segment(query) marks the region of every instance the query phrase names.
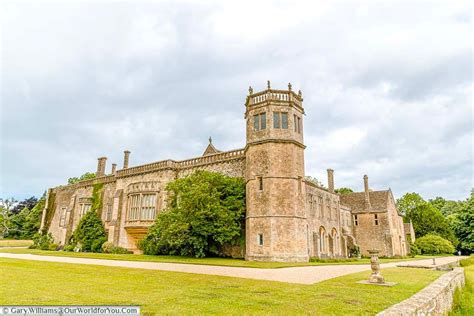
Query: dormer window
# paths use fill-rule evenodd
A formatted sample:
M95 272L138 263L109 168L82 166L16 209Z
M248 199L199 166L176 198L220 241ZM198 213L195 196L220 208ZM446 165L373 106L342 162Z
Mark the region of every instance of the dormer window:
M286 112L273 112L273 127L276 129L288 129L288 113Z
M264 113L257 114L253 116L254 131L257 131L266 129L266 112L262 112Z

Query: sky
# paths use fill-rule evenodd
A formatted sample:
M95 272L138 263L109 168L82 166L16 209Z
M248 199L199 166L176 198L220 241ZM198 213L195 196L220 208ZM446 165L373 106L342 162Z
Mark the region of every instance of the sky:
M473 185L473 77L472 4L468 1L176 1L86 1L48 2L3 1L0 7L1 46L0 81L0 197L24 198L41 195L47 188L66 183L68 178L95 171L98 157L106 156L108 172L112 162L122 165L123 151L129 149L131 166L167 159L181 160L202 155L210 135L220 151L245 147L244 103L250 85L256 91L264 90L268 79L274 89L286 89L289 82L303 93L305 113L304 126L306 174L326 183L326 168L335 169L335 186L363 190L363 174L368 174L370 187L374 190L391 188L396 198L408 192L418 192L426 199L442 196L449 199L466 199Z

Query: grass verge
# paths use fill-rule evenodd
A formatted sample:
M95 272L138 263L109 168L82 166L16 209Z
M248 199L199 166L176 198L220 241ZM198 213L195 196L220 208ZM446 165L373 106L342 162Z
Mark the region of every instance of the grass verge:
M258 268L279 268L301 266L336 265L369 264L371 260L366 258L349 261L343 260L337 261L333 259L325 260L318 260L317 262L299 263L273 262L260 262L246 261L242 259L224 258L201 258L174 256L164 256L128 254L82 253L59 251L54 251L31 249L0 249L0 252L16 253L21 254L31 254L51 256L57 256L72 257L131 261L159 262L174 263L212 265ZM381 263L397 262L415 260L427 259L440 256L418 256L414 258L390 259L380 259Z
M292 315L306 314L327 315L361 315L374 314L409 297L423 288L440 276L444 272L421 269L393 268L383 270L385 280L399 283L393 287L383 287L355 283L367 278L369 271L348 275L311 285L303 285L195 274L102 266L57 263L0 258L0 305L67 305L72 304L103 305L141 305L143 315L166 314L223 314L230 315L253 314L269 314Z
M468 258L460 261L461 266L464 267L465 279L466 284L462 290L458 290L455 294L453 308L449 315L474 315L474 255L472 255Z
M0 248L5 247L27 247L34 243L33 242L32 240L15 240L4 239L0 240Z

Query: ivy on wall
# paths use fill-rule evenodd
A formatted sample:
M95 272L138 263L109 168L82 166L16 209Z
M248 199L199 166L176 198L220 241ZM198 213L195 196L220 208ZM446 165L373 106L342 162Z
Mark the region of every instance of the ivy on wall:
M44 224L42 231L44 233L46 233L49 229L56 207L56 203L55 198L56 200L56 195L57 194L50 190L48 198L48 203L46 209L45 219Z

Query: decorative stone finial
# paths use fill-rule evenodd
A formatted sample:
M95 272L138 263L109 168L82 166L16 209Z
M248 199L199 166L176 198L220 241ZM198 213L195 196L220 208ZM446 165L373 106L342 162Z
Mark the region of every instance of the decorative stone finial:
M267 89L271 89L270 80L267 80Z
M250 85L249 87L249 93L250 95L253 94L253 89Z
M288 83L288 90L291 91L292 91L292 87L291 83Z
M212 144L212 137L210 135L209 139L209 143Z
M302 97L302 93L300 89L298 92L298 96L301 98Z

